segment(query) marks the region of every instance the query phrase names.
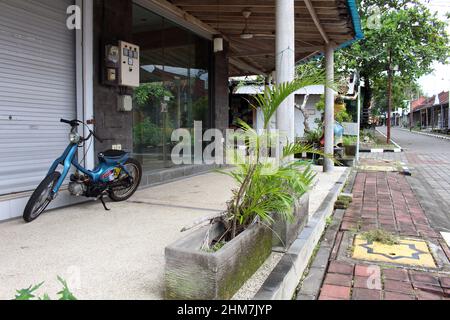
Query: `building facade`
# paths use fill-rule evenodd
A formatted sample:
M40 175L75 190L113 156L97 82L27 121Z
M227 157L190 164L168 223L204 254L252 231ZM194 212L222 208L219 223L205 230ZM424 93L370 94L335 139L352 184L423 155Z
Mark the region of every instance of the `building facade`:
M277 54L276 37L276 21L281 19L275 14L284 1L253 1L248 5L235 1L223 3L198 0L32 0L1 0L0 5L0 113L0 221L20 216L31 193L45 175L50 165L64 150L68 143L68 127L58 121L62 118L82 120L102 138L104 142L93 142L80 149L78 157L87 168L95 167L98 152L113 148L131 151L144 167L143 185L150 185L211 169L206 166L190 166L174 167L169 159L173 145L170 138L172 130L179 128L192 130L195 121L202 121L204 129L211 128L227 129L229 124L229 95L228 80L229 76L268 75L276 69ZM292 34L295 38L295 61L320 54L330 42L335 50L361 36L354 0L324 3L318 9L295 0L295 26ZM139 60L139 83L133 87L110 84L117 75L108 68L112 60L108 49L121 41L139 47L140 55L131 58L130 71L134 58ZM76 203L78 199L70 197L67 192L63 192L51 206L55 207ZM251 19L252 30L243 30L248 23L245 19ZM125 103L125 97L132 97L132 107ZM243 12L250 13L249 18L243 17Z

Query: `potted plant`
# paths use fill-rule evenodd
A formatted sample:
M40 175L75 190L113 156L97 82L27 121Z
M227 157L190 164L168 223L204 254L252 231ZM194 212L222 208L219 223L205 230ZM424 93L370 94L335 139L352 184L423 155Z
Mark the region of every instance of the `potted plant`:
M280 154L280 163L262 156L268 149L271 136L270 130L256 131L243 121L237 121L242 130L238 135L243 135L247 142L247 153L233 171L223 171L237 182L237 186L224 213L207 219L210 224L195 231L166 248L165 255L166 262L165 271L165 295L167 299L229 299L262 264L271 255L273 236L273 225L279 222L294 222L296 218L294 208L296 203L308 191L314 176L310 168L303 163L291 161L294 154L307 152L318 153L310 146L299 143L288 143ZM265 92L255 98L256 103L263 113L265 130L269 127L269 123L280 105L290 94L307 85L316 84L323 79L323 74L266 88ZM232 157L238 157L237 153L231 152Z
M357 144L357 137L349 136L344 136L343 138L343 142L344 152L346 156L354 157L356 156Z

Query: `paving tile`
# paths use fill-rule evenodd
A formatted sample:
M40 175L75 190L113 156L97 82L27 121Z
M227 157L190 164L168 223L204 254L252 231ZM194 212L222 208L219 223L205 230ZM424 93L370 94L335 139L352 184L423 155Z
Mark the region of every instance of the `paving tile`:
M332 285L325 284L322 288L320 296L324 295L323 296L331 298L345 299L349 299L350 293L350 287L347 287Z
M373 290L361 288L354 288L352 294L352 299L355 300L380 300L381 298L381 291L379 290Z
M414 283L418 282L419 283L425 283L437 285L439 286L439 279L436 277L432 275L428 274L424 272L412 271L410 271L410 274L412 282Z
M368 266L370 265L356 265L355 268L355 276L359 276L366 277L376 274L381 275L379 266L374 265Z
M442 298L442 296L438 294L427 292L428 291L417 290L416 293L417 298L420 300L441 300Z
M413 288L409 282L398 281L394 280L388 280L384 282L384 287L385 291L395 292L408 294L412 293Z
M450 289L450 277L440 277L440 281L442 288Z
M303 281L300 291L300 294L311 295L317 295L320 290L325 271L324 268L316 268L312 267L309 272L308 274Z
M321 294L322 295L320 295L318 300L349 300L347 299L342 299L333 297L329 297Z
M369 289L370 284L368 283L372 280L368 277L359 276L355 276L354 281L354 285L353 283L354 288L362 288Z
M442 295L443 293L443 289L438 285L434 285L426 283L422 283L416 282L418 283L413 283L413 287L416 289L420 289L425 291L434 293Z
M415 298L413 295L403 294L404 293L390 292L386 291L384 294L384 300L415 300Z
M350 287L352 283L352 275L348 274L328 273L325 278L324 284L325 283L326 284L340 286L346 287Z
M383 269L383 277L386 279L390 280L405 281L409 281L408 273L407 270L401 269Z
M341 226L340 230L347 231L353 230L357 228L357 224L358 223L354 222L343 221Z
M334 273L347 274L352 275L353 273L354 266L355 265L344 262L336 261L331 261L329 267L328 272L330 273Z

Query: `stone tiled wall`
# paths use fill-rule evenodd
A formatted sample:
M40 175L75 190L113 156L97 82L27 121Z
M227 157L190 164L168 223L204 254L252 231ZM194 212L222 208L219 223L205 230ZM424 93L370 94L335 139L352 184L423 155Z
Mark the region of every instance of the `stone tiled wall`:
M132 0L94 0L94 115L96 123L95 127L98 134L104 141L104 143L96 142L95 147L95 152L100 152L106 149L110 149L114 144L121 144L124 150L132 151L133 146L132 135L132 112L121 112L117 111L117 99L119 95L119 89L114 87L104 86L101 82L102 72L103 46L106 42L119 40L130 41L132 25Z
M227 129L229 126L229 97L228 74L228 44L224 41L224 51L216 53L214 53L214 82L213 86L214 90L213 92L214 102L214 114L215 128L223 130Z

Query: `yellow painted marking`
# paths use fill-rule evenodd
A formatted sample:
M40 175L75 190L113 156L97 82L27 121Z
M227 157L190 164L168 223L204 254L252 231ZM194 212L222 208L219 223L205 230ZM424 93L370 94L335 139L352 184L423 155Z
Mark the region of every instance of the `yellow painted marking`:
M399 240L399 244L393 245L387 245L377 242L370 243L360 235L355 238L353 258L363 260L394 263L396 264L420 266L431 268L436 268L436 265L427 245L425 241L419 240L403 239Z

